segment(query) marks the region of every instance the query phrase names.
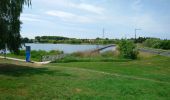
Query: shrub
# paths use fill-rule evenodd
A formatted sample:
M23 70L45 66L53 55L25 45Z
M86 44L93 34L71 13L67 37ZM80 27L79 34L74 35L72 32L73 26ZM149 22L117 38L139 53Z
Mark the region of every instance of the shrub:
M122 57L132 59L136 59L138 54L139 54L135 44L131 41L125 40L121 40L119 44L119 48L120 54Z
M162 40L159 47L162 49L169 50L170 48L170 40Z
M159 46L161 42L161 40L160 39L152 38L151 39L147 39L143 44L144 46L149 47L155 48L159 48Z
M143 44L144 46L154 48L161 49L165 49L166 50L170 49L170 40L163 40L157 39L151 38L153 39L147 39Z

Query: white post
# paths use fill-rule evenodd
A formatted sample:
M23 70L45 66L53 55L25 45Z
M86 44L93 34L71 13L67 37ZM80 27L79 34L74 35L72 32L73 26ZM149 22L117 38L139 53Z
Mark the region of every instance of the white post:
M4 55L5 60L6 59L6 55L7 49L7 43L5 43Z

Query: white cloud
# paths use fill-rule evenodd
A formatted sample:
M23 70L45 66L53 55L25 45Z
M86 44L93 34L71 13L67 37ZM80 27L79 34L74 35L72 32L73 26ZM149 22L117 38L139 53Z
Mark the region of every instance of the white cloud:
M143 7L142 2L141 0L134 0L134 1L131 6L133 10L137 11L137 12L142 10L142 5Z
M97 14L103 14L104 10L104 8L95 6L93 5L88 4L84 3L77 4L73 3L70 3L70 5L71 7L76 8L90 12Z
M26 21L36 22L40 22L43 21L37 18L39 16L32 14L22 14L20 18L21 20L25 22Z
M92 22L94 21L90 18L86 16L82 16L78 15L68 12L67 12L56 10L55 11L53 10L51 11L46 12L47 15L54 16L59 18L63 20L64 21L75 22L88 23Z
M26 13L25 15L25 13L20 16L29 17L39 17L39 16L34 14L30 14Z
M36 22L40 22L43 21L35 18L24 17L19 18L23 21L27 21Z
M165 25L161 23L160 23L155 19L154 18L152 15L148 14L142 14L142 15L126 16L113 16L108 20L112 20L109 22L112 23L114 25L119 25L123 27L136 28L141 28L143 32L144 31L145 31L149 33L160 33L166 30L165 27Z
M71 13L60 11L49 11L45 13L52 16L54 16L66 19L70 19L71 17L71 20L74 16L75 18L75 15Z
M43 4L50 5L52 7L56 7L56 6L60 7L64 7L68 9L75 9L85 11L96 14L104 14L102 13L106 10L104 8L99 6L98 4L98 6L96 5L86 3L83 1L75 2L71 0L49 0L51 1L47 0L37 0L37 2L43 2Z
M44 23L52 23L49 21L44 19L39 15L26 13L24 14L22 14L20 18L22 20L20 21L27 22L38 22L41 23L39 22Z
M35 0L37 1L33 1L38 3L40 2L49 8L48 9L47 11L43 11L48 15L58 17L60 19L66 22L75 22L86 23L90 23L102 20L105 20L106 18L104 13L105 11L106 10L102 7L91 4L89 4L83 1L79 1L77 2L69 0L50 0L52 1L44 0ZM46 17L48 17L47 15ZM64 10L65 9L67 10Z
M28 31L29 34L30 31L35 31L39 30L41 32L59 32L61 31L70 33L72 32L79 31L78 29L82 28L86 30L87 33L98 33L100 28L103 27L110 29L112 33L132 33L134 28L142 28L141 32L144 31L148 34L149 33L168 33L170 32L170 30L169 26L170 26L168 18L169 18L168 11L162 11L165 9L157 6L157 3L153 0L152 0L153 5L149 0L147 4L147 1L143 2L143 0L128 0L130 1L123 0L125 1L119 0L32 0L32 9L26 10L26 14L22 14L21 19L25 23L22 25L25 25L23 29ZM36 26L39 28L32 29ZM91 27L93 31L89 31ZM158 8L162 9L161 10L157 10ZM158 0L157 2L163 0ZM163 12L159 13L159 11ZM44 21L48 21L47 23ZM34 22L33 24L30 22ZM167 16L167 18L164 17ZM165 16L163 17L160 16ZM28 28L31 27L30 29ZM167 35L170 36L169 34ZM115 35L118 36L120 35Z
M32 0L33 4L36 3L40 3L45 4L49 5L47 4L54 5L63 5L67 3L67 0L49 0L51 1L47 0Z

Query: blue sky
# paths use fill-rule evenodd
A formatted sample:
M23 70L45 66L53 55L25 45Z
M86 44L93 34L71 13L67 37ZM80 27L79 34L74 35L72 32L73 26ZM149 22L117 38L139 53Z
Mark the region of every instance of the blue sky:
M25 7L23 12L21 16L22 23L21 35L24 37L34 38L36 36L50 35L53 36L63 36L77 38L91 38L102 37L102 29L105 28L105 37L108 38L125 38L125 37L129 38L134 37L134 29L139 28L143 30L137 31L137 36L153 37L157 37L165 39L170 39L170 0L32 0L32 8Z

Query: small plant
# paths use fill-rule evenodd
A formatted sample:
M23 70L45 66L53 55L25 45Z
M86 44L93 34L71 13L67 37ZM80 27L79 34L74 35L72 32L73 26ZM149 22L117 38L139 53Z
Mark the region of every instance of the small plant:
M121 40L119 44L119 51L121 56L125 58L133 59L137 59L137 56L139 53L137 49L135 44L131 41L127 40Z

